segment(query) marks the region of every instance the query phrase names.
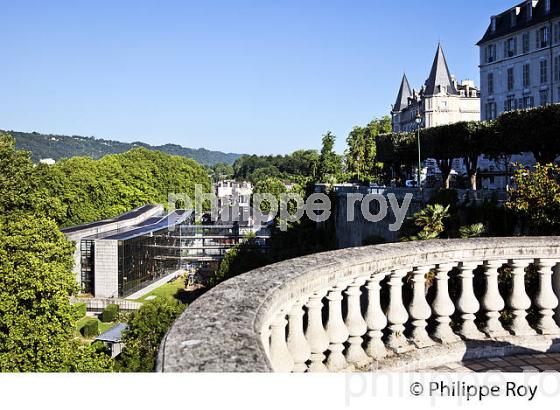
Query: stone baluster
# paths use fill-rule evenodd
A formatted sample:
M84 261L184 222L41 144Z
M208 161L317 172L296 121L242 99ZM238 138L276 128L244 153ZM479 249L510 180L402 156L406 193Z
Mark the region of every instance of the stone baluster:
M479 311L480 305L474 293L473 284L474 273L472 272L480 265L475 262L462 262L459 266L459 277L461 280L461 288L460 295L456 303L457 310L461 315L462 322L458 333L466 339L482 339L486 336L479 331L475 323L475 314Z
M311 372L326 372L328 370L324 363L325 357L324 353L325 353L329 346L329 339L323 323L322 314L322 310L323 304L322 300L325 296L327 292L315 292L309 299L306 305L308 309L307 316L307 327L305 333L311 352L309 370Z
M374 274L367 283L366 287L368 290L368 304L365 319L368 330L368 340L366 348L366 352L372 359L383 359L387 354L385 346L382 340L383 334L383 330L387 325L387 319L381 307L380 294L381 287L380 283L386 275L384 274Z
M525 269L531 264L531 260L519 260L517 259L512 261L511 265L512 269L512 289L508 301L508 305L513 311L513 318L511 328L512 333L517 336L525 336L537 334L531 327L530 327L526 318L527 314L527 310L531 307L531 301L526 292L525 283Z
M286 328L287 322L284 310L282 310L273 321L271 327L271 332L270 355L272 366L275 372L280 372L284 373L293 371L294 365L294 361L291 355L286 342Z
M328 321L326 327L326 331L329 337L329 353L326 364L328 369L331 371L337 371L346 368L347 364L346 360L343 354L344 344L349 339L349 333L342 316L341 303L343 299L341 292L345 289L345 285L338 284L330 291L327 297L329 301L329 310Z
M408 314L403 302L402 290L403 282L403 278L409 271L405 269L393 270L388 283L389 287L390 299L386 314L389 325L389 334L387 340L387 346L398 353L406 352L412 349L408 341L404 335L405 326L404 326L408 319Z
M455 307L449 295L448 276L450 271L457 265L455 264L441 264L436 266L436 295L432 305L432 309L435 316L436 326L433 335L434 339L441 343L448 344L460 341L460 339L452 330L450 326L451 317L455 311Z
M539 290L535 299L535 304L539 309L540 317L537 326L539 333L546 335L554 335L559 333L559 328L553 318L554 314L554 309L558 307L558 299L554 292L552 285L552 278L553 270L557 263L555 260L540 259L535 261L539 274Z
M413 295L409 307L408 312L412 321L412 340L417 348L425 348L435 344L433 340L428 336L426 329L427 324L426 320L430 318L432 312L430 307L426 300L426 275L432 268L428 266L414 268L412 280L413 284Z
M287 339L288 348L294 361L294 365L293 372L304 372L308 369L306 363L309 359L311 355L311 351L304 334L303 323L303 318L304 312L302 308L303 303L298 300L293 306L288 315L288 341Z
M363 340L362 337L367 333L367 325L362 315L360 299L362 293L360 288L365 282L367 278L361 278L353 281L349 286L345 293L347 296L347 313L345 323L350 336L348 340L349 344L346 354L346 359L348 363L357 366L362 366L368 363L369 359L362 347Z
M508 261L487 261L483 264L486 285L486 289L482 299L482 308L484 309L487 320L484 325L483 331L487 336L492 338L508 336L510 334L503 327L499 319L500 317L500 312L505 308L505 303L499 292L498 283L499 269Z
M560 265L557 265L557 266L553 268L553 276L552 280L553 284L553 289L556 296L560 299ZM559 305L556 309L556 313L555 318L557 325L560 326L560 303Z

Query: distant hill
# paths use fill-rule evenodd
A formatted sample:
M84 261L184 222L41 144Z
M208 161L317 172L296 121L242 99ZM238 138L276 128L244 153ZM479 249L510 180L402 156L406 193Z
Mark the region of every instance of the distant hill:
M57 160L77 156L86 156L98 159L106 155L125 152L136 147L144 147L151 150L155 150L170 154L191 158L203 165L212 166L218 163L231 164L242 155L202 149L185 148L179 145L169 144L154 146L140 142L127 143L111 140L99 139L92 137L55 135L48 135L36 133L27 133L12 131L1 131L13 136L16 141L16 148L31 151L33 161L37 162L41 159L50 158Z

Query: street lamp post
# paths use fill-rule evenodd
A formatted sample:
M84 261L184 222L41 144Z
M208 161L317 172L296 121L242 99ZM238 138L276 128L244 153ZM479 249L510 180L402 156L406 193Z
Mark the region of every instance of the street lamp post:
M418 186L421 190L422 189L421 180L421 155L420 134L420 129L422 121L422 119L419 109L416 114L415 123L416 123L417 133L418 156L418 172L417 176Z

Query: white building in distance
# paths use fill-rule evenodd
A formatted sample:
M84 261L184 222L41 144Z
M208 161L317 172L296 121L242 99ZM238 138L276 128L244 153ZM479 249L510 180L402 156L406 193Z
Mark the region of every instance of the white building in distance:
M490 24L482 39L477 44L480 48L480 63L482 120L494 119L501 113L518 109L525 109L560 102L560 0L529 0L521 3L496 16L492 16Z
M480 93L472 80L465 80L459 83L450 73L443 50L439 43L429 77L419 91L411 89L405 73L403 77L396 101L391 110L392 120L392 129L394 133L415 131L416 127L415 119L418 112L423 120L422 127L427 128L464 121L480 121Z

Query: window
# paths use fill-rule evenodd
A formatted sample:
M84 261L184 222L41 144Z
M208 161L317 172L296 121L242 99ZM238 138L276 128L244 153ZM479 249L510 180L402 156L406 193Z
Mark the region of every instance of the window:
M517 109L516 104L516 99L511 97L508 97L504 102L504 111L511 111Z
M494 74L492 73L488 73L487 80L488 92L489 94L493 94L494 92Z
M525 33L523 33L522 37L522 41L523 45L522 46L524 55L530 51L530 33L528 32Z
M546 106L548 103L548 90L541 90L540 93L540 106Z
M548 60L541 60L540 63L540 83L542 84L546 84L548 81Z
M508 91L512 91L514 88L514 69L512 68L508 68L507 71L507 87Z
M496 46L495 44L491 44L486 47L486 62L489 63L496 61Z
M546 14L549 14L551 9L551 4L550 0L545 0L545 10Z
M528 21L532 19L533 16L533 12L532 1L529 1L527 5L527 19Z
M549 30L547 26L545 26L538 30L537 31L537 48L543 48L548 47L549 43Z
M554 57L554 81L558 82L559 80L560 82L560 55L558 55Z
M495 102L488 102L485 107L486 117L487 120L491 120L496 118L497 114L497 107Z
M554 30L553 37L554 40L553 40L555 44L560 43L560 22L556 22L553 27L553 32Z
M496 31L496 18L497 17L493 16L491 18L491 31L494 32Z
M517 53L517 38L513 37L505 41L504 46L504 58L514 57Z
M534 106L534 97L530 96L527 96L523 98L522 103L522 108L527 109L533 108Z
M526 88L530 87L530 64L527 64L523 65L523 87Z

